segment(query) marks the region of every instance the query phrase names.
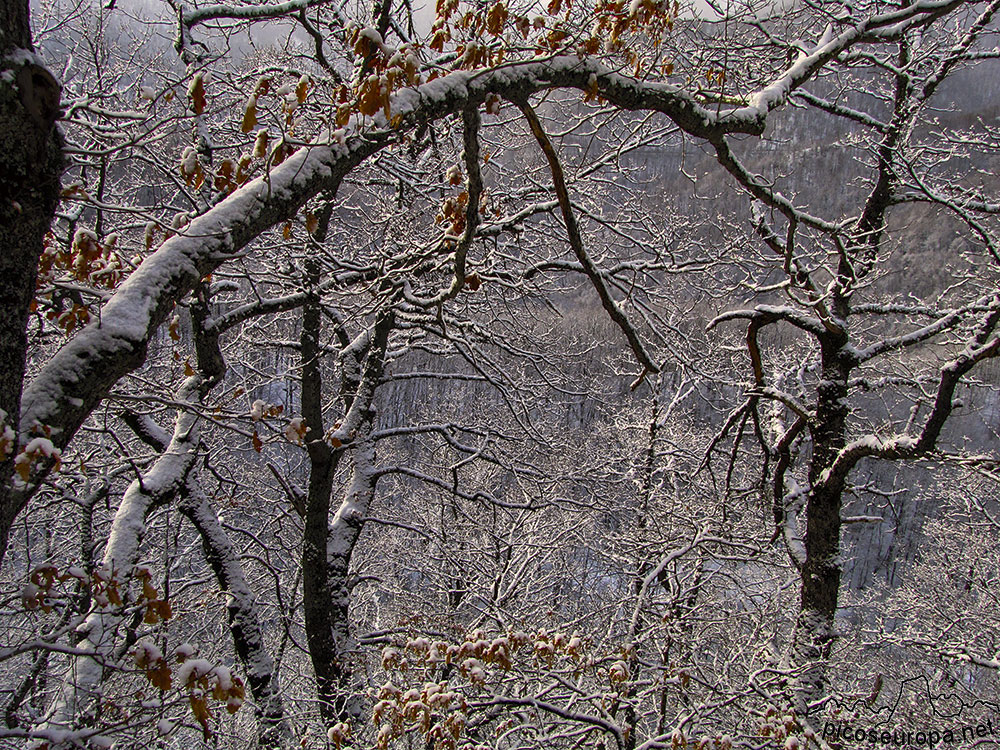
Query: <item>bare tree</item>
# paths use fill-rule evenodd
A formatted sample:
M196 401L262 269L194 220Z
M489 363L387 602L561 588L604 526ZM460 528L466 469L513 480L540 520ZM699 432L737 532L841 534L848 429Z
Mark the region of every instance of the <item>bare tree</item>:
M801 579L801 599L789 663L795 682L795 709L802 715L822 704L826 686L824 671L834 647L842 565L841 532L849 492L865 493L865 475L876 460L964 460L959 438L944 429L960 402L960 383L998 352L995 238L990 203L979 198L981 187L965 183L971 172L950 172L944 188L939 169L955 160L980 161L994 134L966 123L950 102L961 93L960 84L945 85L958 70L995 56L978 46L993 35L994 5L969 10L941 31L926 30L922 21L901 24L847 55L834 58L830 77L793 95L806 107L844 121L844 142L859 151L859 188L846 191L853 200L841 208L841 195L811 194L797 205L779 184L766 184L725 139L713 143L720 161L757 203L753 220L758 238L769 257L756 268L760 301L753 307L727 311L711 322L746 321L746 347L753 378L742 403L731 415L719 437L754 429L764 455L761 482L774 514L775 538L783 538ZM956 252L954 273L926 282L911 258L919 257L920 233L938 221L951 222L967 237ZM790 364L768 352L796 340L804 342L799 357ZM851 85L867 85L868 97L851 96ZM767 332L780 325L792 334L765 338ZM870 405L881 398L877 419ZM899 274L909 274L911 283L899 283ZM837 39L832 25L826 37Z
M995 216L988 165L998 134L961 110L963 80L983 80L995 54L994 5L945 0L772 9L695 9L653 2L476 6L444 1L426 34L408 4L344 5L298 0L274 5L172 5L147 24L124 23L128 9L54 9L47 39L64 60L68 172L54 221L55 176L44 219L4 224L31 234L41 270L13 308L11 352L28 350L28 385L11 382L2 547L8 555L10 614L5 736L63 745L166 737L288 745L321 731L333 746L361 743L649 748L814 737L816 712L826 704L840 608L842 524L877 522L849 502L896 491L862 477L879 459L993 464L994 454L972 455L949 430L963 384L998 350ZM839 191L817 181L822 165L793 141L814 129L858 156ZM946 219L955 261L937 277L907 269L918 238ZM695 184L684 192L648 166L660 158ZM108 43L120 31L149 42L149 56ZM719 331L737 321L746 327L736 349L719 346ZM57 520L67 506L84 522L79 530ZM241 710L244 678L257 715ZM58 152L49 117L44 148Z

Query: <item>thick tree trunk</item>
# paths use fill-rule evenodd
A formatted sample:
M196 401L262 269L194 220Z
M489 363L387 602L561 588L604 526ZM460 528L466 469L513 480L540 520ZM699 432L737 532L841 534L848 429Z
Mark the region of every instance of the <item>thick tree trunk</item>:
M794 700L796 712L802 717L808 713L809 704L823 696L826 667L835 638L835 624L841 576L839 552L843 479L825 475L845 443L845 432L847 412L847 381L853 364L844 349L846 336L831 335L822 341L821 382L817 390L816 425L813 431L813 453L809 476L811 488L807 503L807 524L805 540L805 560L800 572L801 578L800 609L793 636L793 660L798 672Z
M62 170L62 139L54 124L59 112L60 86L33 53L29 22L28 0L0 0L0 97L0 301L0 434L8 427L16 436L20 417L20 402L25 368L27 316L35 290L38 262L59 196L59 180ZM0 564L3 559L11 526L16 515L10 497L17 446L8 443L0 455Z

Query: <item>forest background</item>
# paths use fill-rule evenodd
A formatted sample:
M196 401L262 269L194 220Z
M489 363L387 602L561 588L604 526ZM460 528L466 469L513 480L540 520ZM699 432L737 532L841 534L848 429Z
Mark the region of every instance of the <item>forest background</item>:
M440 1L434 9L389 1L184 5L0 1L0 366L0 743L11 747L656 748L830 748L828 725L920 731L994 721L1000 664L997 476L998 228L998 1L734 3Z

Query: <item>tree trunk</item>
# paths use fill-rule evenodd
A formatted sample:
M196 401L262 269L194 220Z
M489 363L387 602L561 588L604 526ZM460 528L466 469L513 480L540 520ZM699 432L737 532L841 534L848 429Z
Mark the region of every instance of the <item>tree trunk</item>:
M816 427L813 432L813 453L809 475L811 489L807 503L807 524L805 540L805 560L800 572L801 578L800 608L793 636L793 664L799 671L796 685L794 706L801 717L808 713L809 704L822 696L824 690L825 672L835 637L835 623L841 575L839 552L843 478L823 476L844 446L847 411L847 384L852 365L844 349L846 336L831 335L822 340L821 382L817 390Z
M0 432L7 428L17 434L20 415L20 402L25 368L27 315L35 290L38 262L59 196L59 181L63 166L61 134L53 125L59 114L60 86L33 53L29 22L28 0L0 0L0 68L4 75L0 76L0 301L0 426ZM15 457L18 451L16 443L0 451L0 564L5 554L10 528L17 513L10 500Z
M257 705L258 733L258 746L269 750L292 745L291 731L286 718L278 678L273 660L264 643L263 633L253 594L247 581L236 549L211 503L196 481L189 481L182 491L181 511L187 516L200 534L207 561L215 574L220 590L226 593L229 626L236 652L247 676L251 693Z
M309 458L309 479L304 522L302 556L304 619L310 658L314 669L322 718L329 727L345 718L338 702L339 689L345 678L334 635L334 623L338 615L330 608L331 596L327 555L331 496L334 478L342 452L334 449L324 440L323 413L323 386L320 366L321 302L315 289L319 281L319 265L311 260L307 262L308 297L303 309L303 325L301 335L301 365L302 411L306 428L305 440Z
M350 573L351 558L364 524L364 518L374 498L377 480L374 440L367 436L371 428L371 419L366 419L362 432L365 436L356 441L352 454L354 468L344 498L330 526L327 549L328 584L330 597L329 608L333 616L331 625L339 669L340 688L336 703L338 716L342 721L360 722L364 708L362 692L350 666L350 658L357 647L350 621L351 590Z

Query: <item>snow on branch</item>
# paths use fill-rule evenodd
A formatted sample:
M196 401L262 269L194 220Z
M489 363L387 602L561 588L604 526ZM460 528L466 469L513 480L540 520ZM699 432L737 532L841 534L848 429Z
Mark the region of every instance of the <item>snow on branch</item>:
M255 21L278 18L322 5L335 5L326 0L288 0L287 2L240 5L215 4L193 9L184 8L181 12L181 22L189 29L206 22L223 19ZM334 12L338 10L333 6Z
M238 551L215 510L208 495L194 476L189 476L184 488L181 510L190 520L202 539L207 559L215 574L220 590L225 593L229 624L235 648L249 681L251 692L257 704L258 721L262 723L261 739L276 742L280 746L287 745L291 735L284 711L278 676L273 660L265 644L262 625L253 590L245 575Z
M730 113L735 118L757 117L763 118L766 114L784 103L791 93L811 78L830 61L859 42L869 42L894 39L914 25L927 23L953 10L963 4L965 0L926 0L912 3L902 8L862 20L834 37L832 26L828 26L823 35L811 50L801 52L798 58L782 75L750 97L748 106Z
M472 708L486 708L499 705L531 708L548 713L565 720L578 724L585 724L593 726L612 736L619 750L625 747L625 738L621 727L617 724L595 715L566 708L534 697L522 698L503 696L495 696L488 700L471 702Z
M717 316L708 323L706 329L711 330L721 323L741 319L756 321L760 325L765 325L779 321L783 321L812 334L820 336L826 334L826 329L819 319L810 317L791 307L785 306L760 305L752 309L745 309L728 311Z
M335 192L342 179L364 160L403 137L408 128L455 114L494 95L521 101L533 93L561 87L596 92L615 107L662 113L691 135L716 140L729 133L761 134L764 124L761 111L746 108L725 110L707 109L680 87L631 78L612 70L597 60L565 55L478 71L457 71L424 84L396 92L391 99L391 127L382 113L376 116L373 129L348 136L342 144L325 138L300 148L285 161L191 221L183 231L169 239L128 278L102 308L99 318L64 345L24 389L20 429L23 440L35 428L50 428L55 446L63 448L116 381L143 364L150 339L172 309L201 280L266 230L287 219L320 191ZM12 499L14 517L21 511L45 474L39 470L27 486L19 488ZM895 14L905 19L917 13L955 5L951 3L919 3Z
M945 330L954 327L961 319L959 312L953 312L927 325L902 335L885 339L854 353L855 358L858 363L862 363L872 359L884 353L918 344L931 338Z
M146 529L146 519L154 508L172 499L184 484L197 456L199 443L198 416L187 410L180 410L170 443L148 472L132 482L124 495L114 518L105 549L102 566L110 581L123 582L131 573L138 560L140 545ZM116 634L122 620L122 613L114 608L98 607L91 612L78 630L83 637L78 647L94 656L80 656L74 659L63 688L53 705L41 731L60 731L76 726L79 716L88 709L84 704L92 698L105 676L106 664L112 661L117 640ZM188 377L179 392L179 397L186 400L195 399L202 380L199 375Z
M621 330L637 359L649 373L659 372L659 366L653 362L634 327L619 304L613 299L600 269L595 265L584 247L578 225L573 212L562 168L557 155L537 116L525 100L520 100L519 106L548 162L571 246L586 274L597 292L603 306L608 314Z
M897 434L884 438L873 435L868 435L852 441L841 449L831 466L823 471L819 478L820 483L843 481L851 469L863 458L872 457L893 460L916 458L927 455L935 449L943 427L955 407L954 394L960 380L980 362L1000 355L1000 337L993 335L1000 320L1000 294L996 294L992 301L994 309L986 315L966 347L955 357L943 365L939 371L937 392L930 412L919 435Z

